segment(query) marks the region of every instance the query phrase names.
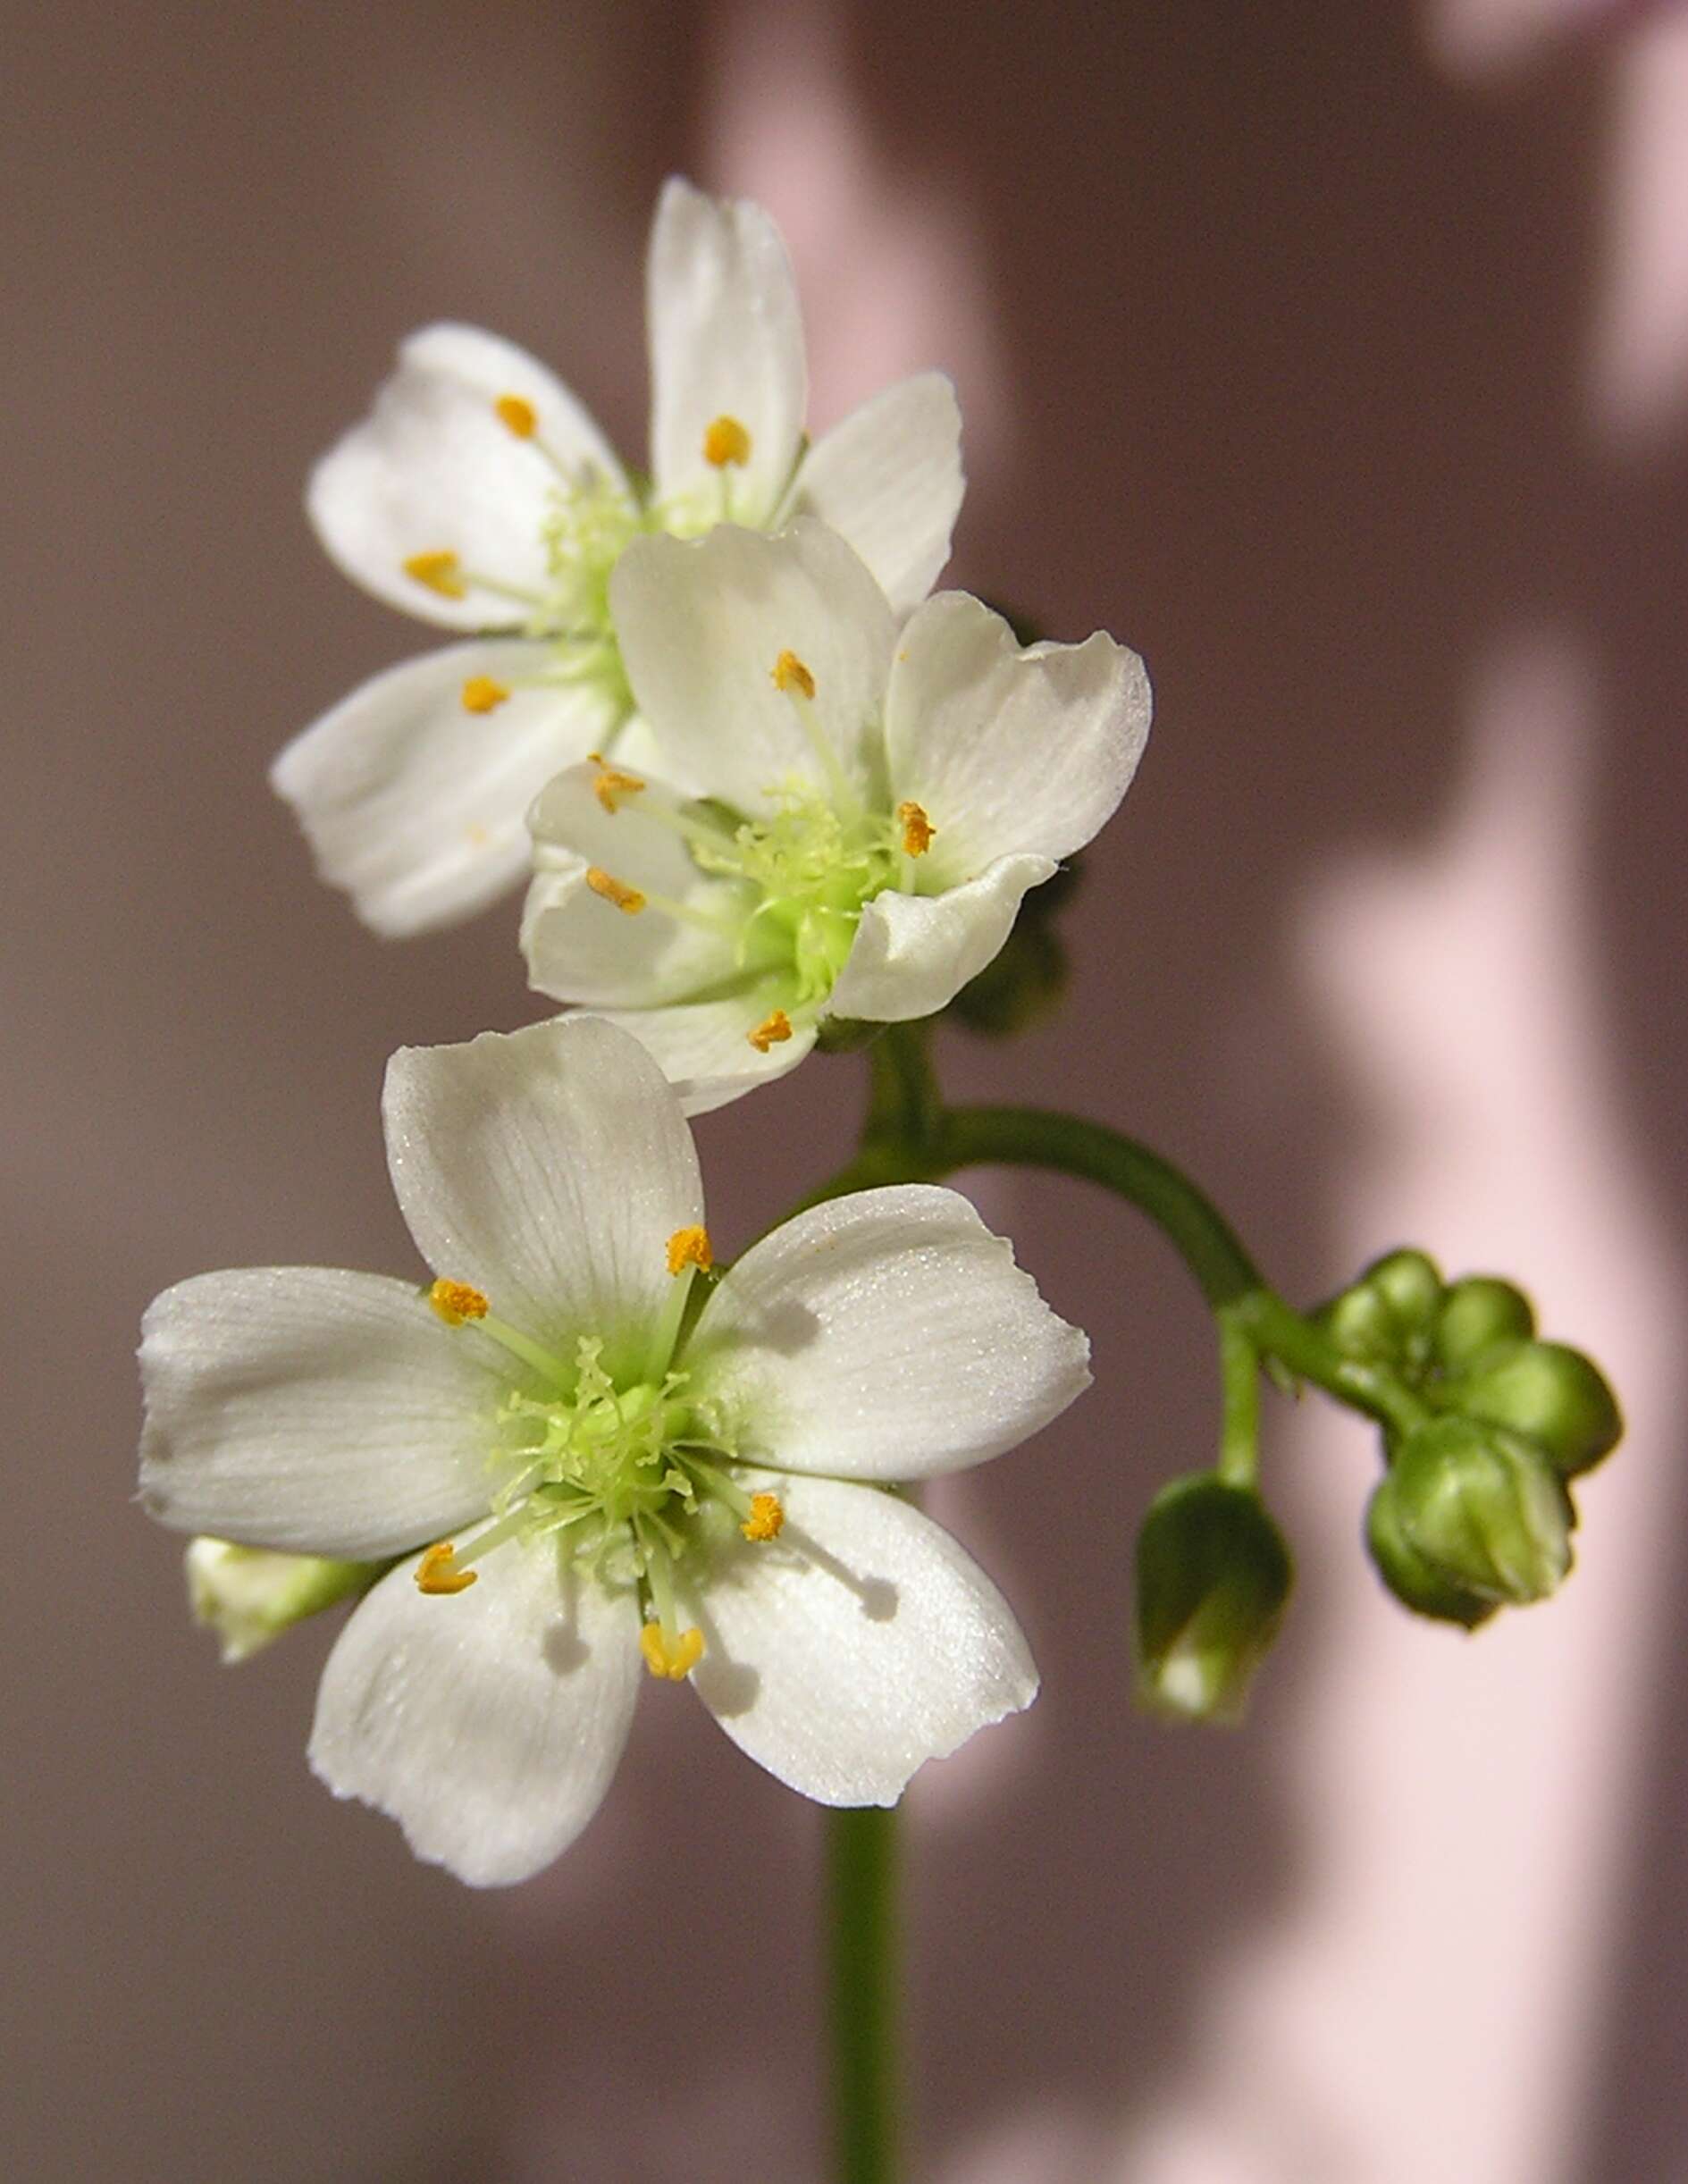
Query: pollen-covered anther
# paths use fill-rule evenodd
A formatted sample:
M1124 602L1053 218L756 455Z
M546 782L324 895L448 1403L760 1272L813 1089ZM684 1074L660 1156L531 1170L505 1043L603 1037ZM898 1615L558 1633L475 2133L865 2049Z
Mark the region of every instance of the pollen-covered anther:
M779 653L770 673L777 688L784 693L797 693L807 699L813 699L816 693L816 683L812 672L798 655L791 650L784 650Z
M749 1043L760 1053L766 1054L773 1045L785 1042L793 1037L793 1029L788 1015L784 1010L775 1009L747 1036Z
M684 1679L702 1656L705 1645L701 1632L694 1627L671 1637L657 1621L643 1625L641 1634L641 1649L648 1671L654 1676L677 1681Z
M466 588L462 577L459 558L456 552L449 550L436 550L413 555L402 563L404 573L438 595L452 600L461 600L466 596Z
M500 421L513 436L525 440L533 437L537 430L537 416L533 404L518 395L507 393L499 398L494 404L495 412Z
M594 759L600 769L592 782L593 794L604 810L613 815L626 800L643 791L647 784L638 777L611 767L600 759Z
M713 1264L712 1249L707 1228L694 1224L677 1229L668 1239L667 1248L667 1267L670 1275L677 1276L688 1267L694 1267L704 1273L709 1272Z
M489 676L480 676L466 679L461 690L461 703L466 711L477 715L489 714L507 701L511 694L508 687Z
M919 857L927 852L936 832L921 804L911 800L898 804L896 817L903 828L903 847L904 853L911 857Z
M777 1495L764 1491L752 1496L749 1516L740 1525L741 1534L750 1542L767 1542L777 1538L784 1525L785 1513Z
M742 466L749 460L752 445L751 436L744 425L735 417L725 414L716 417L706 428L701 443L704 460L718 469L730 466Z
M641 891L617 879L601 869L594 866L588 869L585 875L586 884L591 890L626 914L635 915L644 909L647 898Z
M478 1573L474 1570L460 1570L454 1567L455 1549L452 1542L447 1541L435 1543L424 1551L416 1569L415 1581L419 1591L432 1596L446 1596L460 1593L477 1582Z
M428 1301L441 1318L449 1326L458 1326L468 1321L483 1319L489 1311L489 1299L471 1285L451 1280L441 1279L435 1281L428 1291Z

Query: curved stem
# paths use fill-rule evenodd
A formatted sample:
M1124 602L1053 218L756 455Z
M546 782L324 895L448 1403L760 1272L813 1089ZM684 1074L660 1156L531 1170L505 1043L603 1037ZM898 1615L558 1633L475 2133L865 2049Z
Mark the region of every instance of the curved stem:
M839 2184L892 2184L897 2171L896 1972L895 1810L872 1807L836 1810L828 1815L829 1995L833 2045L835 2173Z

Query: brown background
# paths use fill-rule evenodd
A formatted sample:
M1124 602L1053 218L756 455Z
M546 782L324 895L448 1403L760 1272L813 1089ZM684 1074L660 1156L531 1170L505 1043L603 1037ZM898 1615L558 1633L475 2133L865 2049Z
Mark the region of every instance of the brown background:
M181 1612L177 1547L131 1508L134 1326L152 1292L202 1265L297 1262L410 1267L381 1158L375 1095L388 1051L530 1016L507 915L404 949L380 946L321 888L264 773L279 743L368 671L427 641L352 592L319 557L298 508L305 466L362 407L400 332L441 315L487 323L553 360L630 451L643 441L640 257L662 175L730 183L710 116L757 96L757 44L722 11L660 4L27 5L0 10L5 52L5 736L6 1634L4 2143L18 2176L281 2180L802 2178L817 2173L810 1958L818 1819L726 1748L684 1693L647 1693L628 1764L588 1839L531 1888L483 1898L409 1862L389 1826L330 1802L302 1764L321 1633L229 1675ZM1293 1295L1341 1275L1328 1180L1364 1123L1292 978L1286 916L1308 873L1364 844L1422 842L1449 792L1474 658L1511 621L1574 625L1604 690L1603 739L1590 784L1595 953L1627 1144L1679 1245L1688 1000L1679 980L1688 549L1682 434L1616 454L1590 432L1583 373L1610 112L1609 58L1580 44L1481 87L1440 73L1404 5L927 7L840 1L836 70L886 189L947 192L981 243L1004 424L976 452L953 575L1077 637L1103 624L1146 652L1158 690L1155 743L1072 920L1082 967L1065 1017L1004 1054L953 1043L955 1085L1062 1098L1157 1138L1208 1180ZM931 2172L1082 2179L1180 2066L1216 1952L1294 1917L1309 1856L1279 1758L1317 1651L1345 1642L1319 1558L1248 1728L1224 1740L1168 1735L1130 1714L1121 1635L1131 1525L1159 1478L1205 1459L1214 1422L1208 1336L1189 1286L1152 1237L1056 1184L987 1200L1052 1298L1093 1333L1099 1386L1032 1454L972 1481L945 1510L1016 1598L1045 1673L1039 1708L920 1810L913 1883L923 2143ZM1591 1985L1566 2178L1625 2184L1683 2172L1688 2102L1679 2076L1681 1680L1647 1685L1645 1759L1603 1962ZM715 1216L731 1248L847 1147L858 1064L834 1061L701 1128ZM1048 2153L966 2166L992 2121L1047 2105L1065 2120ZM1665 1473L1657 1521L1679 1538L1682 1495ZM1675 1468L1680 1427L1629 1458Z

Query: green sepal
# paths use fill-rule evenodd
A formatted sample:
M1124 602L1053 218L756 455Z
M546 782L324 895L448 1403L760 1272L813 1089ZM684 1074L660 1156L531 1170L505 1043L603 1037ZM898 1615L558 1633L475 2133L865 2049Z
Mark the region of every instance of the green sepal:
M1506 1428L1460 1415L1427 1419L1401 1436L1387 1480L1400 1536L1441 1583L1497 1604L1525 1605L1551 1595L1570 1571L1575 1510L1556 1472L1537 1445Z
M1432 1566L1407 1540L1401 1525L1392 1471L1381 1477L1367 1505L1364 1534L1368 1553L1382 1582L1402 1604L1418 1615L1474 1629L1496 1613L1496 1604L1465 1590Z
M1434 1335L1434 1359L1445 1374L1457 1375L1471 1370L1490 1350L1531 1338L1535 1332L1535 1313L1529 1298L1516 1286L1496 1276L1469 1275L1450 1284L1444 1297Z

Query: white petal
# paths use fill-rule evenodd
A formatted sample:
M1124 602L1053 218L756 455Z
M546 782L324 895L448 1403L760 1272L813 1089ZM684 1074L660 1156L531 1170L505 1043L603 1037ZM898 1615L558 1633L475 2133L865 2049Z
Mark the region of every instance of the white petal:
M760 1025L779 1004L775 991L752 991L710 1000L642 1010L601 1011L600 1018L635 1037L662 1069L688 1117L711 1112L794 1070L813 1048L816 1034L812 1022L793 1021L790 1037L770 1042L765 1053L750 1044L750 1032Z
M530 868L527 805L550 776L612 737L621 710L613 694L590 685L546 688L517 686L546 664L546 648L519 638L453 645L401 663L366 683L287 746L271 769L272 785L298 812L324 879L350 894L365 923L388 937L404 937L470 917L518 884ZM465 684L478 677L508 687L511 694L489 713L471 714L461 701Z
M782 497L796 458L806 405L806 372L801 316L790 265L778 231L764 210L747 201L716 201L675 177L663 189L653 226L647 266L647 304L652 389L651 463L658 503L678 503L694 519L765 523ZM704 437L710 424L725 415L746 428L751 442L747 463L718 470L703 458Z
M393 1555L441 1536L488 1506L488 1454L496 1438L495 1408L517 1374L495 1365L500 1354L468 1330L448 1330L416 1286L382 1276L313 1268L266 1268L203 1274L166 1290L147 1310L140 1356L147 1412L141 1446L141 1497L152 1514L173 1528L279 1550L365 1560Z
M694 863L678 827L684 819L682 802L663 782L634 773L645 786L618 798L615 812L606 810L593 789L600 769L583 765L556 776L538 797L530 814L535 875L525 908L521 942L533 987L561 1000L592 1005L638 1007L686 999L735 977L743 890L706 874ZM594 868L658 901L630 915L588 886L585 874ZM662 899L719 923L705 927L668 914Z
M307 490L307 508L326 550L347 575L391 605L427 620L463 630L514 626L525 618L520 604L473 588L461 601L444 598L405 573L404 561L422 552L453 551L466 570L536 592L544 585L547 564L542 532L558 479L540 446L514 437L500 421L492 405L505 393L521 397L538 413L538 436L565 465L593 468L620 487L626 483L616 457L586 412L550 373L516 346L467 325L437 324L410 336L400 348L399 370L382 386L369 416L351 430L317 466Z
M949 557L952 535L965 489L960 453L961 416L952 383L942 374L929 373L898 382L861 406L810 449L802 460L780 520L804 514L819 517L844 535L869 568L900 616L924 600Z
M811 519L802 519L787 533L769 537L724 525L695 542L658 536L635 541L617 563L609 590L624 662L639 706L684 777L754 817L765 812L765 796L795 778L826 791L840 771L856 794L868 786L897 628L888 603L861 561L837 535ZM777 660L790 651L814 677L813 701L781 692L772 677Z
M946 1532L907 1503L872 1488L830 1480L748 1476L745 1484L774 1488L785 1506L785 1525L778 1541L724 1546L701 1593L690 1596L686 1609L704 1634L705 1651L691 1680L732 1740L787 1785L827 1805L893 1804L923 1761L947 1755L979 1729L1031 1703L1038 1681L1022 1634L997 1589Z
M605 1339L604 1366L613 1373L643 1362L642 1343L670 1293L665 1246L675 1231L701 1222L703 1203L695 1152L677 1103L659 1071L637 1044L598 1020L581 1018L540 1023L511 1035L483 1034L467 1044L400 1050L390 1060L382 1104L389 1162L401 1209L424 1256L441 1276L468 1282L488 1295L493 1313L542 1345L568 1347L582 1334Z
M1091 838L1117 807L1132 777L1147 737L1152 699L1142 660L1100 632L1079 646L1039 644L1021 651L1006 622L966 593L942 593L918 609L905 627L886 698L886 740L894 798L918 801L937 831L929 856L931 878L950 884L974 876L995 857L1023 850L1059 860Z
M487 1555L474 1585L452 1596L424 1595L414 1583L414 1561L390 1573L355 1610L324 1667L308 1753L314 1770L338 1796L358 1798L398 1819L416 1855L477 1886L514 1884L541 1870L573 1842L601 1803L625 1745L639 1687L639 1614L631 1592L613 1597L591 1580L560 1570L554 1548L510 1542Z
M807 1210L771 1232L735 1264L706 1306L685 1358L698 1390L724 1402L746 1460L792 1470L878 1482L922 1478L972 1466L1015 1447L1062 1411L1089 1384L1088 1339L1044 1304L1031 1278L1016 1267L1011 1244L993 1235L964 1197L940 1187L908 1184L860 1192Z
M924 1017L943 1007L997 954L1010 933L1025 892L1054 877L1057 865L1043 854L1001 856L975 877L936 896L914 896L886 890L869 903L861 917L849 956L829 997L828 1012L840 1018L873 1021L895 1021Z

